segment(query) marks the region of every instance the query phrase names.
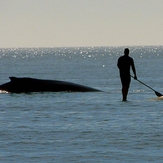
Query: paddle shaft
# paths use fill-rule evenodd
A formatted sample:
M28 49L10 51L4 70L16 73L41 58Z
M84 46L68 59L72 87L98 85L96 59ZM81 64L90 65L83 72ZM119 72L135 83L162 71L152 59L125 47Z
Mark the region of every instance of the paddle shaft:
M155 90L146 84L141 81L137 79L134 79L140 82L142 84L154 91L155 91ZM131 77L132 77L132 76L131 75ZM134 77L133 76L133 78L134 78Z
M136 80L142 84L149 88L155 92L157 92L155 90L146 84L141 81L137 79L134 80ZM135 78L133 76L130 77Z
M152 88L146 84L141 81L137 79L134 79L140 82L142 84L154 91L155 93L158 97L163 96L162 94L156 91ZM130 77L135 78L133 76Z

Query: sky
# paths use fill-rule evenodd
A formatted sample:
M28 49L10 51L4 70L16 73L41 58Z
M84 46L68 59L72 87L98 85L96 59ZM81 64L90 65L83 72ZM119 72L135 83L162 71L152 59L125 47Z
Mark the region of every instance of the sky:
M36 47L67 47L100 46L128 46L163 45L163 0L0 0L0 48Z

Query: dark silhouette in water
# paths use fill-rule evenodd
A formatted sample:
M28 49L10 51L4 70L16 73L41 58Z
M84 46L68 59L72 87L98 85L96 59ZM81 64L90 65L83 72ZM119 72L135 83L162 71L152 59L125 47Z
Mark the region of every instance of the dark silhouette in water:
M130 57L129 56L129 50L127 47L124 51L124 55L119 58L118 61L117 65L118 67L120 72L120 76L122 85L122 93L123 99L121 100L126 101L127 101L127 97L130 84L131 79L130 72L130 67L132 67L132 70L134 74L134 79L137 79L135 66L134 63L133 59Z
M21 93L38 92L59 92L63 91L68 92L90 92L101 91L96 89L81 85L68 82L63 81L51 80L45 80L41 79L29 78L26 77L24 78L10 77L10 82L0 85L0 90L5 91L12 93Z

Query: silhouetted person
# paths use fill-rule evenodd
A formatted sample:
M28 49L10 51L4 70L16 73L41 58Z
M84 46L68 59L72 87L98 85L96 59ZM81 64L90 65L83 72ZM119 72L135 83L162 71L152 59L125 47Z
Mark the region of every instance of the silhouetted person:
M134 62L132 58L130 57L129 56L129 50L127 47L124 51L124 55L119 58L118 61L117 65L118 67L120 72L120 76L122 85L122 93L123 99L121 100L126 101L127 101L127 97L130 84L131 79L130 72L130 67L131 67L134 74L134 79L137 79L135 65L134 67Z

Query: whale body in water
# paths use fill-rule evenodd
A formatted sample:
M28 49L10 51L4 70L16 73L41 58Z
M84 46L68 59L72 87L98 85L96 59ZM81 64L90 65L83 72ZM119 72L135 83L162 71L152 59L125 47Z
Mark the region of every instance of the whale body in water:
M92 88L78 84L73 83L64 81L52 80L48 80L38 79L26 77L21 78L13 77L8 77L10 78L10 82L0 85L0 90L12 93L22 93L39 92L63 92L61 91L68 92L93 92L100 91L100 90Z

